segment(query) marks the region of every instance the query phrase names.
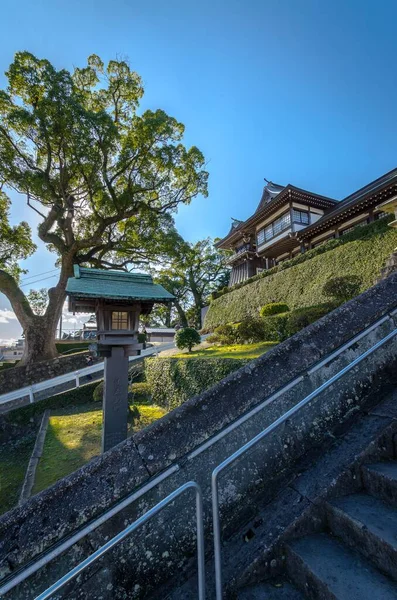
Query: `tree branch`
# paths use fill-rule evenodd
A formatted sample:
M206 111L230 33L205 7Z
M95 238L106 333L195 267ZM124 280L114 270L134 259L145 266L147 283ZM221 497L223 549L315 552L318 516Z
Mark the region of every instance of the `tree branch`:
M19 287L15 279L8 273L4 270L0 269L0 290L8 299L19 321L24 328L29 320L35 316L30 306L28 299Z

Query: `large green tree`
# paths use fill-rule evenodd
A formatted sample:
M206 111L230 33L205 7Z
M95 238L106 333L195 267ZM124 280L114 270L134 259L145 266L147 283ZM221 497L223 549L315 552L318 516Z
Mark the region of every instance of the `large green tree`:
M186 242L180 238L176 243L169 262L157 276L156 280L167 288L176 298L174 304L177 314L177 320L181 326L185 327L189 324L195 327L201 327L201 309L208 304L209 297L212 292L221 288L228 284L230 271L226 263L229 253L218 249L214 245L213 241L209 238L193 243Z
M0 260L0 289L8 298L24 330L26 343L25 363L56 356L55 333L65 297L65 287L74 263L104 267L124 268L128 265L149 263L169 251L176 236L171 215L181 203L188 203L198 194L206 195L208 174L205 170L203 154L195 147L188 149L182 143L184 126L161 110L139 112L139 102L143 94L141 78L122 60L110 61L106 67L97 55L90 56L87 65L72 72L57 69L47 60L40 59L27 52L19 52L7 72L8 88L0 92L0 184L21 193L20 197L39 216L38 237L53 252L60 271L59 281L48 293L48 303L44 315L35 314L26 296L19 287L17 259L25 257L34 250L27 225L23 223L12 230L6 222L6 236L0 240L0 249L6 254L7 236L16 249L14 257Z

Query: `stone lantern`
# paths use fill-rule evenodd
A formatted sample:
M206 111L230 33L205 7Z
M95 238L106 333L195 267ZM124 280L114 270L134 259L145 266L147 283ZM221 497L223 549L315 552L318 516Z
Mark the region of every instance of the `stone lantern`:
M127 438L128 392L128 356L139 355L143 345L138 343L139 316L149 314L155 303L170 303L175 298L160 285L153 283L152 277L148 275L118 271L84 268L74 265L74 276L68 279L66 290L69 300L69 310L74 313L78 312L95 313L97 321L97 351L99 356L103 356L105 360L104 372L103 421L102 452L106 451Z

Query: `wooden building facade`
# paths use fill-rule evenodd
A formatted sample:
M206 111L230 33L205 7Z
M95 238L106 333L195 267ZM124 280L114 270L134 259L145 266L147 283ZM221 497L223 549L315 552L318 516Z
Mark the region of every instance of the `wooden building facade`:
M229 233L216 244L218 248L233 250L228 262L232 269L229 285L233 285L254 276L262 270L271 268L284 260L289 259L328 240L345 234L356 227L373 221L386 215L381 209L379 205L397 196L397 169L394 169L341 201L325 197L291 185L281 186L270 182L265 185L261 199L255 213L245 221L238 221L234 219Z

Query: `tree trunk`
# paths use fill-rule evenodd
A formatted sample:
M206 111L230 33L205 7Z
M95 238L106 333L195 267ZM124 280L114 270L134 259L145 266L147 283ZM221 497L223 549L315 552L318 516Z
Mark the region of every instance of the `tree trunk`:
M23 357L20 363L22 365L26 365L41 361L54 359L57 355L55 341L55 337L58 320L54 318L50 319L47 315L41 316L35 315L24 331L25 341L25 345Z
M165 327L170 328L171 326L171 312L172 306L170 303L166 308Z
M196 316L197 324L198 329L201 329L202 325L201 318L201 310L203 306L203 302L202 297L198 289L192 273L189 273L189 282L194 301L195 307Z
M0 291L7 296L23 330L25 337L25 350L20 365L27 365L44 360L54 359L57 355L55 342L56 330L61 315L65 298L65 292L67 280L73 273L73 252L63 254L61 261L61 271L59 280L56 286L48 290L49 302L45 314L41 316L34 314L26 296L19 287L14 278L3 270L0 270Z
M177 310L180 321L180 323L183 328L188 327L188 321L185 312L180 304L177 300L174 300L174 304L176 309Z

